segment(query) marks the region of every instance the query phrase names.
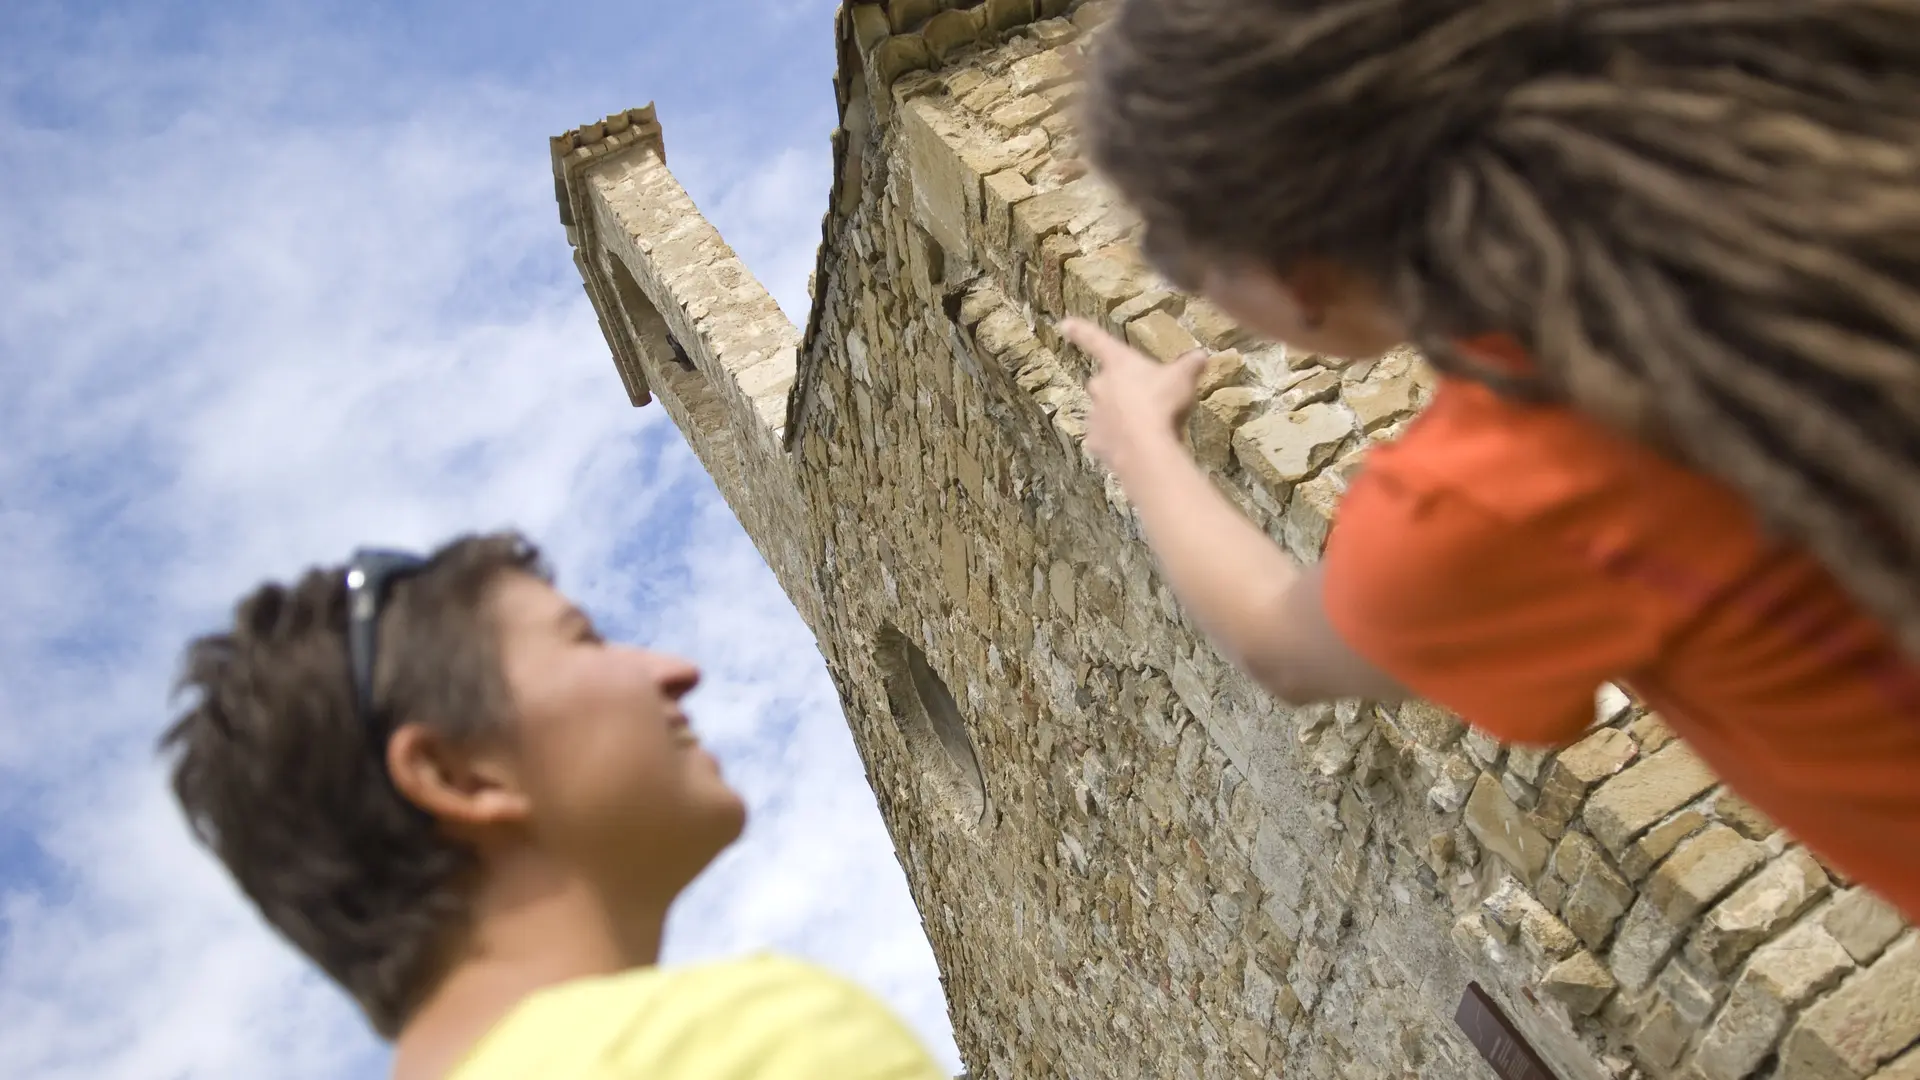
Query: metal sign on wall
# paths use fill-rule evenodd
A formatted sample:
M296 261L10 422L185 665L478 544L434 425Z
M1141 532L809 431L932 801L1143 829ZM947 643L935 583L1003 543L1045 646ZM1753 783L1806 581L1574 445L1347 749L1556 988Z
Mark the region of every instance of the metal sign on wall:
M1501 1080L1557 1080L1553 1072L1492 998L1476 982L1468 985L1456 1012L1456 1023Z

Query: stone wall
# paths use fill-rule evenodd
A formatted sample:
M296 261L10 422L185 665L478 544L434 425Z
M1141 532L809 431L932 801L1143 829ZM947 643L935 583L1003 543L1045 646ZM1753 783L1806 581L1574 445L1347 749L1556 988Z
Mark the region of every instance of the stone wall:
M1426 399L1432 376L1411 353L1344 370L1252 340L1217 311L1154 280L1132 247L1133 221L1075 160L1070 112L1078 52L1106 3L898 1L847 5L840 12L842 128L810 323L799 342L666 172L657 134L606 150L606 133L556 148L556 170L581 263L624 374L671 410L817 634L942 969L958 1041L974 1077L1489 1076L1451 1019L1466 983L1479 980L1564 1078L1916 1078L1920 1062L1920 936L1735 799L1658 721L1614 689L1601 693L1592 732L1559 754L1495 745L1424 704L1281 709L1211 652L1159 579L1125 500L1082 450L1087 364L1051 328L1065 314L1096 319L1163 359L1201 344L1218 351L1189 431L1196 454L1231 498L1300 559L1317 559L1338 499L1372 443L1392 437ZM644 327L655 316L694 363L687 373Z

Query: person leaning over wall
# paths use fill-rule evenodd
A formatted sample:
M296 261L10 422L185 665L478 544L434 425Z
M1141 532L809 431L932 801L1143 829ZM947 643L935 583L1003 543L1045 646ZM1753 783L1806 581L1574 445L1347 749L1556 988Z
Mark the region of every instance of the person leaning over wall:
M1297 703L1340 697L1426 697L1503 741L1561 744L1591 725L1596 687L1616 679L1653 706L1735 790L1839 868L1920 920L1920 5L1870 0L1711 2L1601 0L1124 0L1092 48L1082 136L1091 161L1142 216L1146 257L1176 284L1207 296L1248 327L1308 352L1363 359L1412 341L1442 376L1431 404L1396 442L1375 448L1345 497L1321 563L1302 569L1219 496L1180 440L1204 356L1160 366L1083 321L1062 330L1097 362L1087 444L1120 478L1172 586L1224 653L1279 697Z
M553 585L536 551L516 534L460 538L426 557L363 551L344 567L311 570L294 585L264 584L238 604L232 629L198 638L187 648L182 685L198 696L161 741L173 760L173 788L197 837L214 852L267 920L356 1000L377 1032L393 1042L395 1080L937 1080L943 1073L901 1022L856 986L808 965L767 955L671 969L656 966L667 909L684 887L742 832L746 808L694 736L679 702L699 680L695 667L671 656L606 642Z

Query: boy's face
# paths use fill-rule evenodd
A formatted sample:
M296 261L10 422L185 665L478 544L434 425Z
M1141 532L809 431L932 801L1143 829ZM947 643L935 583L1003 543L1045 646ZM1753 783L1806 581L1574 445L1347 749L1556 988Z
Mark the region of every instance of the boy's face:
M722 778L718 762L696 739L679 702L698 683L699 671L683 659L601 640L586 617L553 587L530 575L510 572L495 585L492 597L505 675L516 713L511 740L512 769L528 805L526 826L533 842L613 894L668 889L677 892L742 832L746 811L741 799Z
M1244 326L1295 351L1318 354L1331 360L1351 362L1374 359L1404 343L1406 331L1375 288L1325 264L1307 264L1284 276L1262 265L1242 262L1208 268L1201 287L1206 297Z

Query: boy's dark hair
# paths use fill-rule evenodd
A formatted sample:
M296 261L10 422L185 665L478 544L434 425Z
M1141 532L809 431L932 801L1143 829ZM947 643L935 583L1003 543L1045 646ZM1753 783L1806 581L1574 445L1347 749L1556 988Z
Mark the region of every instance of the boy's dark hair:
M1655 438L1747 495L1767 520L1807 546L1920 657L1920 7L1902 0L1125 0L1094 44L1083 130L1090 158L1142 214L1149 257L1184 288L1197 285L1184 270L1219 259L1252 259L1281 270L1314 256L1379 281L1436 367L1581 408ZM1540 374L1523 386L1476 369L1448 348L1454 338L1508 332L1535 355Z
M473 855L441 833L433 819L400 796L384 769L385 736L403 722L423 722L457 737L485 734L508 720L510 704L487 600L491 585L510 570L548 577L537 550L515 533L456 539L433 553L426 568L391 585L379 622L371 724L356 715L346 640L347 600L343 568L310 570L294 587L266 583L238 604L232 630L196 638L187 648L179 688L197 691L198 700L164 734L160 748L173 756L173 788L197 838L215 852L264 918L353 996L381 1036L391 1038L438 980L467 918Z

